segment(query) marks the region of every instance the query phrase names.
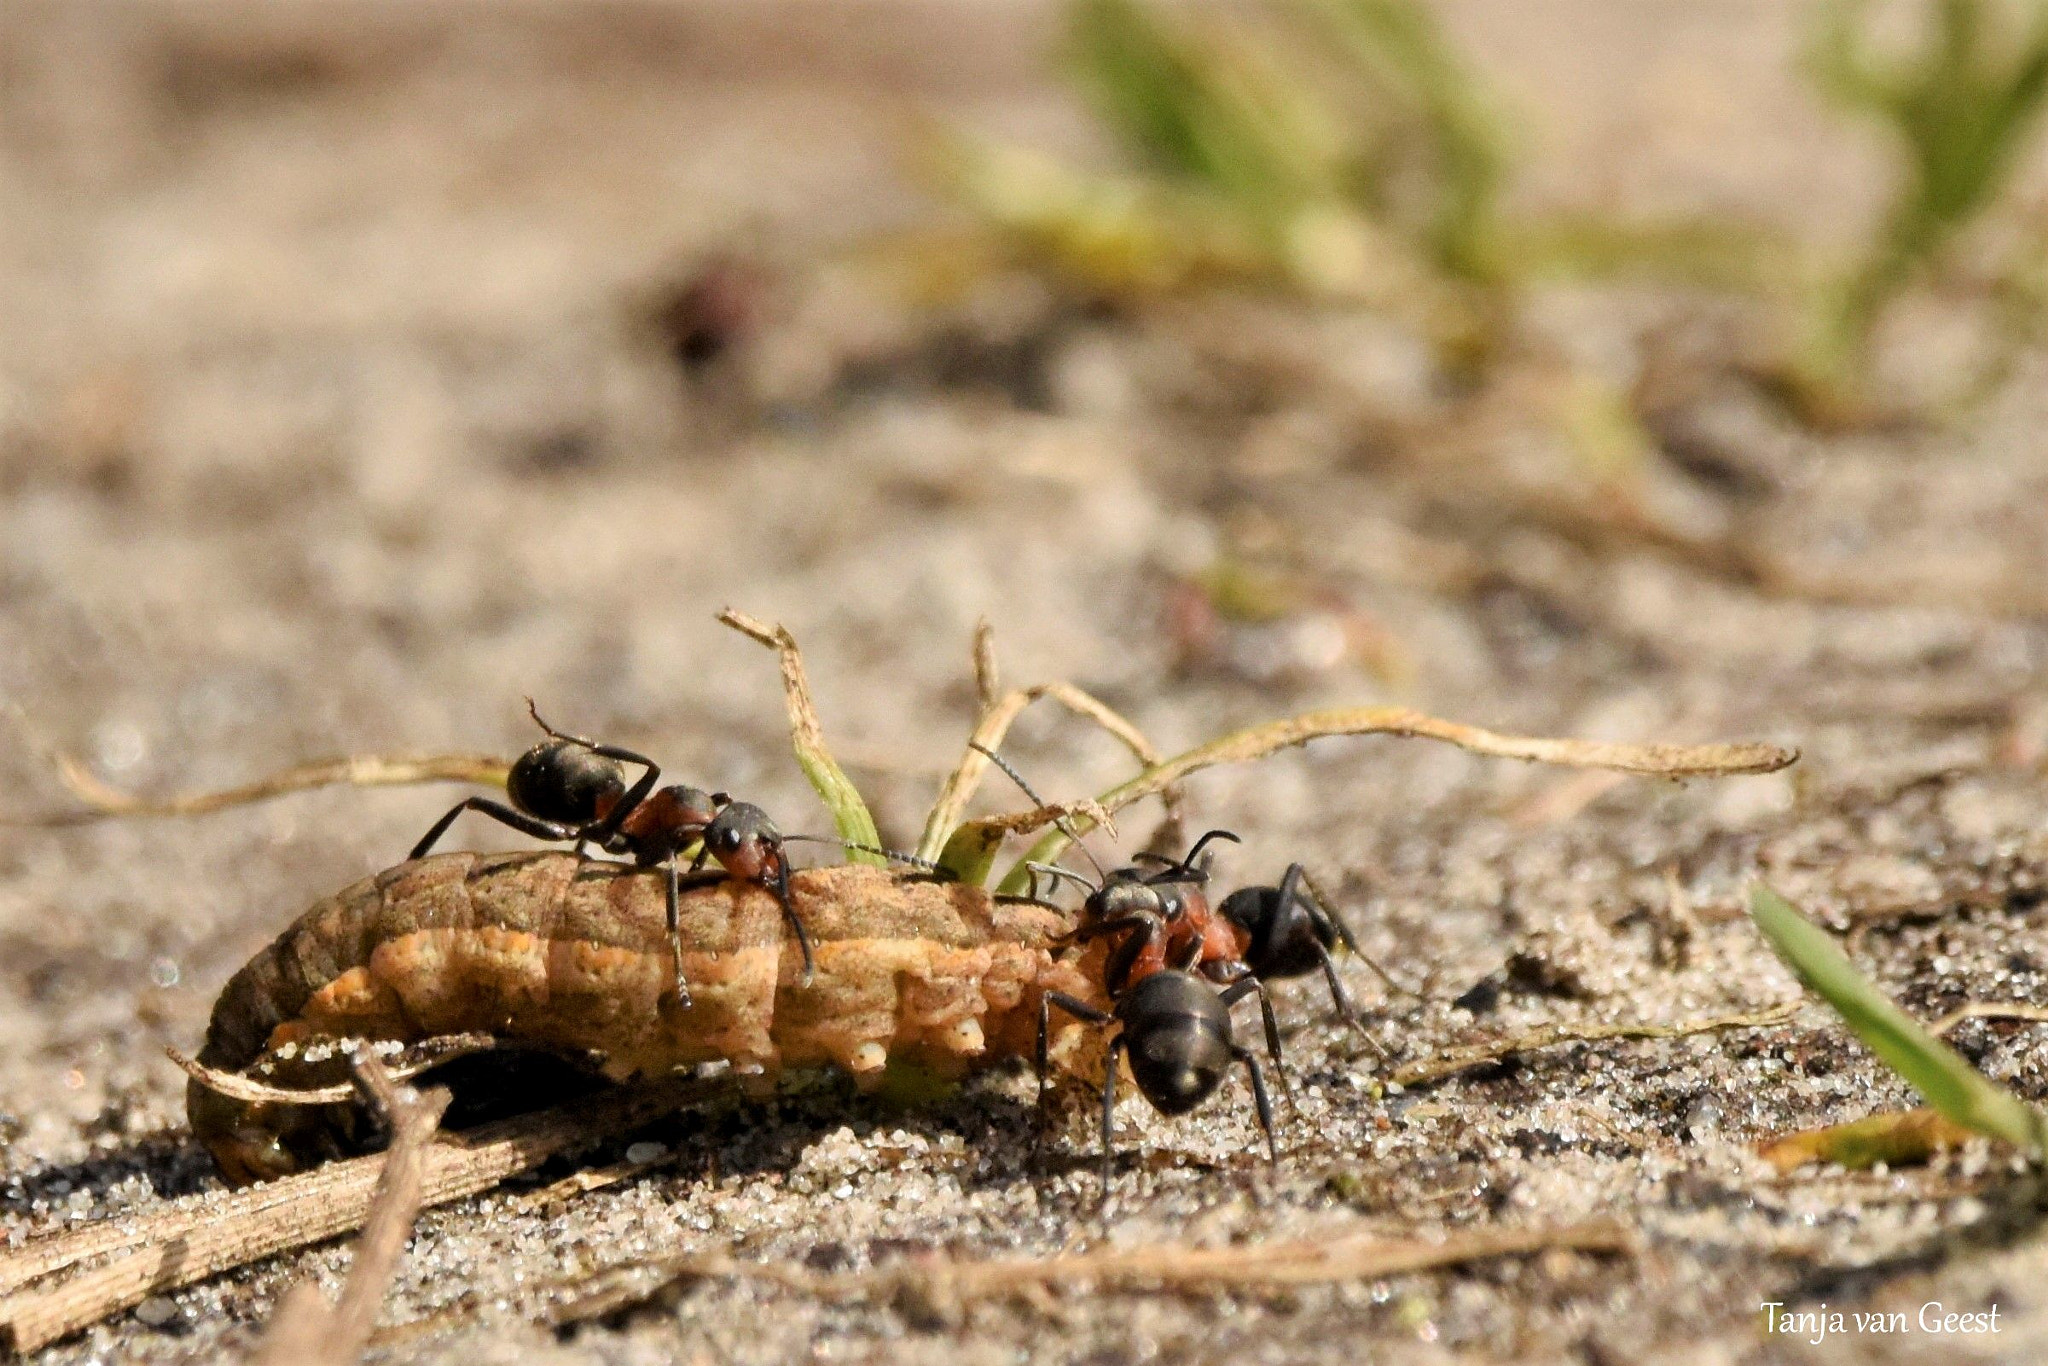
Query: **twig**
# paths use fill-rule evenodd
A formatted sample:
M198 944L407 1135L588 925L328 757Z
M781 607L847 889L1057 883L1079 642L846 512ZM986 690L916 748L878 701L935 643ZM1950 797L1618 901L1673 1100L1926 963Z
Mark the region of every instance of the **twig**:
M954 1310L973 1300L1029 1294L1059 1285L1140 1286L1172 1291L1275 1288L1376 1278L1553 1249L1627 1254L1636 1244L1626 1229L1607 1220L1554 1229L1486 1230L1433 1238L1387 1238L1373 1235L1213 1247L1167 1244L1034 1258L957 1262L936 1255L865 1273L820 1273L797 1264L748 1262L719 1251L623 1264L577 1283L584 1290L549 1316L557 1327L607 1316L642 1303L681 1281L721 1277L751 1278L830 1301L910 1299L927 1308Z
M994 631L992 623L985 616L977 621L973 644L973 657L978 701L981 711L985 712L993 706L1001 695L999 666L994 648Z
M1967 1019L1997 1019L2041 1022L2048 1021L2048 1008L2021 1003L1968 1003L1939 1018L1926 1027L1935 1035L1945 1035Z
M1253 761L1314 739L1344 735L1385 734L1437 739L1486 756L1672 778L1769 773L1796 762L1798 750L1764 743L1686 745L1603 742L1504 735L1399 707L1328 709L1263 724L1204 744L1148 769L1144 774L1102 795L1099 799L1112 813L1161 791L1196 771L1222 764ZM1056 829L1043 836L1005 878L999 890L1012 894L1023 888L1028 862L1054 862L1069 840L1065 833Z
M1512 501L1512 514L1596 555L1611 555L1615 546L1650 553L1706 576L1750 589L1765 598L1849 607L1959 609L2012 618L2036 618L2048 613L2048 597L2021 574L1977 581L1888 577L1865 566L1832 570L1806 567L1763 547L1733 538L1698 535L1672 527L1627 499L1587 500L1546 490L1522 489Z
M1118 740L1149 770L1162 762L1163 755L1134 724L1094 696L1067 682L1053 681L999 694L992 628L984 621L977 629L974 650L977 686L983 710L957 768L947 779L927 819L915 853L928 860L937 858L950 838L991 763L982 750L999 750L1013 722L1029 705L1042 698L1050 698L1078 716L1095 723ZM1170 803L1178 798L1176 792L1169 794Z
M352 1081L307 1088L274 1086L247 1075L212 1068L167 1046L166 1055L195 1081L229 1098L256 1103L319 1105L346 1102L358 1096L358 1084ZM395 1051L389 1063L379 1059L391 1079L401 1081L461 1058L506 1047L503 1041L489 1035L473 1033L432 1037Z
M835 761L825 743L799 647L786 627L766 624L728 607L716 619L778 653L793 744L800 766L831 815L839 838L848 843L848 861L886 867L886 857L873 851L882 844L870 811L858 790Z
M1449 1051L1404 1065L1393 1074L1392 1081L1405 1086L1434 1081L1526 1051L1559 1045L1619 1038L1634 1039L1674 1038L1732 1029L1758 1027L1779 1023L1795 1014L1802 1002L1792 999L1757 1012L1725 1015L1666 1025L1643 1023L1616 1023L1581 1026L1547 1026L1516 1036Z
M1108 812L1094 799L1084 798L1072 801L1051 803L1045 806L981 817L964 823L963 827L991 832L1012 833L1027 833L1075 816L1083 816L1107 829L1113 838L1115 833L1114 823Z
M58 751L50 756L65 787L85 805L84 809L0 818L0 827L69 828L115 818L196 816L328 786L384 786L452 782L502 786L510 767L504 759L474 752L431 755L368 754L320 760L280 770L251 783L219 791L181 794L166 798L140 798L100 782L78 759Z
M520 1195L514 1203L522 1211L544 1210L553 1205L579 1195L606 1188L648 1173L678 1165L686 1155L685 1150L664 1148L658 1156L642 1161L627 1160L577 1171L546 1186Z
M191 1285L232 1268L330 1239L362 1226L388 1158L386 1153L327 1164L310 1172L226 1194L215 1193L181 1202L177 1208L110 1228L98 1224L39 1241L0 1259L0 1286L18 1286L88 1259L114 1254L112 1259L55 1286L29 1289L0 1298L0 1350L30 1352L155 1295ZM703 1094L716 1083L681 1083L610 1095L484 1127L430 1145L424 1150L421 1203L429 1207L473 1195L563 1152L639 1126Z
M360 1358L373 1332L378 1311L422 1205L425 1151L452 1097L444 1088L424 1094L395 1083L375 1057L360 1052L351 1061L356 1082L393 1134L341 1299L330 1307L310 1280L295 1285L276 1313L257 1360L260 1366L303 1366L307 1363L349 1366Z
M1684 884L1677 862L1673 860L1664 867L1666 896L1661 914L1652 912L1655 937L1654 957L1657 963L1665 968L1681 970L1690 965L1693 942L1698 932L1699 924L1690 896Z

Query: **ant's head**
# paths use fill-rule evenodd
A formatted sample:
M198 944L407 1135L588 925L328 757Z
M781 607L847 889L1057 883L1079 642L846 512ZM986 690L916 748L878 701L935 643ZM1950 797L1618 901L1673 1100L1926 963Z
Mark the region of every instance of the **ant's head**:
M1084 904L1084 913L1097 921L1149 913L1167 922L1177 920L1187 907L1180 887L1150 881L1141 868L1115 869L1107 875L1100 887L1091 892Z
M600 819L626 789L621 764L593 752L588 746L571 739L551 738L532 747L513 764L506 781L507 794L515 806L541 819L578 826Z
M1143 978L1119 999L1114 1013L1122 1026L1131 1071L1143 1093L1158 1112L1171 1116L1190 1112L1215 1091L1235 1060L1229 1011L1213 986L1186 972L1167 970Z
M704 830L702 837L705 849L733 876L746 879L759 879L769 874L781 856L783 836L763 809L750 803L731 801L723 792L709 795L717 813Z

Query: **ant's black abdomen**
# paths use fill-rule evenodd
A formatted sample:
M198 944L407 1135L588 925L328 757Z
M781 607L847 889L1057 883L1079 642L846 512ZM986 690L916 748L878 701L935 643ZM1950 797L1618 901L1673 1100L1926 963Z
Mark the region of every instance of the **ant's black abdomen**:
M1265 886L1241 888L1224 899L1219 913L1248 933L1249 941L1244 960L1261 978L1277 979L1303 976L1319 971L1338 937L1334 926L1308 914L1284 915L1281 888Z
M1143 1094L1159 1112L1175 1116L1191 1111L1214 1092L1235 1060L1229 1010L1212 985L1185 972L1166 970L1143 978L1118 1001L1114 1015L1122 1023L1131 1071Z
M604 809L625 790L619 764L582 744L561 740L549 740L529 750L512 766L506 782L507 793L515 806L543 819L568 824L585 824L600 818Z

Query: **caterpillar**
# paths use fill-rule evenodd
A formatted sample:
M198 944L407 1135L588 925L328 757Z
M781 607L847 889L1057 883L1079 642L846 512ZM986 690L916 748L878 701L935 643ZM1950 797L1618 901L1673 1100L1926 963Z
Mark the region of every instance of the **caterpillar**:
M716 1060L759 1085L788 1068L834 1066L871 1086L892 1061L907 1061L949 1078L1035 1052L1040 1002L1049 993L1106 1007L1096 953L1076 958L1063 951L1072 918L1040 901L994 895L979 886L859 865L804 870L790 878L790 896L813 941L815 976L803 986L803 958L775 892L719 874L693 880L680 892L680 925L692 1000L685 1009L675 995L663 873L554 851L488 855L448 853L406 862L321 899L232 977L216 1001L198 1063L219 1073L262 1069L281 1085L313 1072L305 1054L322 1039L412 1042L478 1032L506 1045L584 1054L611 1080L653 1077ZM238 1098L194 1078L186 1102L193 1131L236 1185L288 1174L358 1145L347 1105L302 1105ZM1093 1049L1076 1024L1053 1041L1052 1064L1085 1073Z

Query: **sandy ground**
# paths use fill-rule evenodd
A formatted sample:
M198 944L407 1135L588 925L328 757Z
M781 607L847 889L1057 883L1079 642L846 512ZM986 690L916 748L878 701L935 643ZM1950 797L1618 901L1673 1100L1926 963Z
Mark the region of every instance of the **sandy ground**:
M971 722L970 630L989 617L1011 678L1075 678L1175 748L1249 721L1334 702L1399 701L1504 729L1618 739L1772 738L1804 749L1792 774L1699 784L1597 783L1406 741L1341 741L1196 781L1200 814L1246 835L1225 878L1267 878L1298 857L1336 883L1369 951L1434 999L1416 1008L1350 969L1380 1039L1406 1058L1555 1020L1685 1020L1789 1000L1796 989L1738 912L1757 872L1852 936L1856 956L1915 1011L2048 998L2043 797L2048 367L2035 355L1968 429L1813 438L1737 383L1711 378L1675 405L1649 486L1656 505L1703 535L1737 537L1782 572L1741 575L1652 543L1579 528L1512 490L1574 488L1554 439L1506 393L1482 419L1450 422L1413 342L1376 323L1239 298L1106 319L1003 293L940 331L835 294L803 263L776 270L759 353L689 378L652 320L693 261L734 244L786 264L923 213L901 151L918 110L1085 149L1087 123L1042 76L1042 8L933 4L422 7L9 5L0 57L0 697L12 708L0 766L10 813L62 805L39 744L77 750L106 781L148 792L219 785L337 751L524 747L522 697L817 830L825 821L789 758L771 657L711 620L724 604L787 623L806 646L828 729L893 839L908 840ZM911 1112L826 1089L660 1125L673 1168L549 1209L501 1193L429 1213L386 1312L388 1361L1146 1360L2031 1361L2048 1351L2048 1270L2029 1193L1987 1152L1894 1174L1772 1173L1754 1140L1910 1101L1817 1007L1761 1031L1562 1048L1382 1100L1371 1055L1296 988L1282 992L1299 1105L1269 1172L1240 1085L1179 1123L1126 1102L1116 1203L1098 1221L1091 1163L1030 1158L1027 1077L1004 1073ZM10 1239L211 1186L162 1046L192 1047L226 976L312 899L395 860L451 796L400 789L318 793L202 820L7 833L0 852L0 1224ZM1873 149L1830 124L1787 73L1795 31L1780 4L1490 0L1456 7L1457 25L1523 109L1530 200L1726 212L1836 236L1876 194ZM854 1270L934 1249L965 1258L1054 1251L1073 1240L1233 1242L1362 1230L1561 1223L1609 1213L1642 1230L1638 1257L1561 1254L1279 1295L1096 1295L933 1315L714 1281L562 1340L531 1326L551 1283L658 1249L698 1248ZM222 1278L48 1351L49 1362L206 1359L249 1343L285 1284L346 1267L329 1247ZM1543 346L1626 374L1642 338L1714 309L1653 291L1550 291L1530 303ZM1761 1333L1764 1302L1910 1310L2001 1308L1993 1336L1838 1335L1814 1348ZM1274 568L1313 604L1283 621L1190 637L1183 580L1222 553ZM1054 793L1096 791L1125 771L1115 746L1070 722L1032 715L1012 751ZM1987 1073L2048 1099L2039 1027L1972 1022L1954 1039ZM1682 964L1665 951L1673 877L1698 923ZM1076 1113L1054 1153L1093 1151Z

